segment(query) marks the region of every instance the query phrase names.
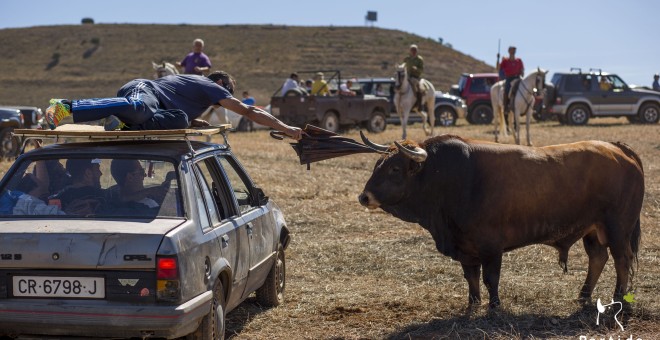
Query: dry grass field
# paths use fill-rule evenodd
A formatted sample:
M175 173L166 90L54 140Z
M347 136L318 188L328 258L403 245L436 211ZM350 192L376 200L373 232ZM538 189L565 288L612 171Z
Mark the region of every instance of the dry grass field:
M489 312L486 303L471 314L466 313L467 289L460 265L437 252L429 233L417 225L403 222L379 210L369 212L356 201L378 156L371 154L353 155L312 164L310 172L299 164L294 151L286 142L271 139L266 132L230 134L230 141L233 149L255 180L283 208L293 239L287 253L286 303L274 309L262 309L251 299L229 314L227 337L234 339L522 339L552 338L557 339L601 338L626 339L631 335L636 339L657 339L660 335L660 189L660 129L658 125L646 126L629 124L623 119L592 120L584 127L561 126L555 122L532 124L533 142L538 146L592 139L624 142L632 146L643 159L646 181L646 195L641 217L642 237L638 272L634 282L636 303L622 333L610 318L606 327L596 325L596 306L581 308L575 301L586 274L587 258L580 241L571 248L568 273L564 275L558 264L556 250L546 246L532 246L504 254L500 291L503 305L498 312ZM470 125L461 120L456 127L436 129L436 133L450 133L472 138L491 139L491 127ZM609 303L614 288L615 272L610 258L593 296ZM385 133L371 136L372 140L385 144L400 137L400 127L390 125ZM424 139L420 124L415 124L409 132L412 139ZM358 131L344 132L347 137L359 139ZM488 298L482 285L482 297Z

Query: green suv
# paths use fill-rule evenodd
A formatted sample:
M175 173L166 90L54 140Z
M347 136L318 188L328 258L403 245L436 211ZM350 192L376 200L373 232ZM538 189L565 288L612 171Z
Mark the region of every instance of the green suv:
M660 92L653 91L640 88L631 88L618 75L605 73L593 69L588 73L584 73L579 69L571 69L570 73L555 73L551 80L552 86L547 87L547 108L548 112L556 115L562 124L577 125L585 125L590 118L601 117L618 117L625 116L630 122L650 124L658 122L660 115Z

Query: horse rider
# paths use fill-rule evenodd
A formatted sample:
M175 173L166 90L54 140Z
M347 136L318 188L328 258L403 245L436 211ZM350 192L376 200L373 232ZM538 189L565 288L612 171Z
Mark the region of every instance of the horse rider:
M424 66L424 62L422 57L418 53L418 47L416 44L412 44L409 49L409 55L404 60L406 67L406 71L408 75L409 81L413 88L413 90L416 96L416 104L413 108L417 108L418 112L422 112L422 101L423 93L420 87L420 80L422 76Z
M522 61L520 58L516 58L516 47L511 45L508 49L509 57L503 57L501 62L497 65L497 69L499 73L503 73L505 78L504 98L503 102L504 106L506 112L510 111L509 102L510 101L509 94L511 90L511 84L513 80L517 79L522 77L524 73L524 66Z

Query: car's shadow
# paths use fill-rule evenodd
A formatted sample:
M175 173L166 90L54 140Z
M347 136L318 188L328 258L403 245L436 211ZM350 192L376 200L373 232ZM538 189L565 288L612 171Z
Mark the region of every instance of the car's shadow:
M225 322L225 339L231 339L232 337L240 335L247 323L255 317L269 309L258 304L255 297L251 296L244 301L236 308L226 315Z
M543 314L515 314L505 310L498 310L474 316L469 312L451 317L434 319L426 323L412 324L397 332L386 335L384 339L432 339L461 338L465 339L480 338L487 338L491 336L500 336L524 339L553 337L562 338L577 338L584 336L591 338L598 334L620 332L619 325L614 321L614 312L607 312L600 315L600 326L596 325L596 318L598 314L596 306L591 305L580 309L567 316L558 316ZM618 315L618 320L626 328L629 321L648 318L648 311L637 310L627 316Z

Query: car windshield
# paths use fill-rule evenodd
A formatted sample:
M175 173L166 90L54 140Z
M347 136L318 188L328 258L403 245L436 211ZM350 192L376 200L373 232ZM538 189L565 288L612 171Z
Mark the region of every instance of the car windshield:
M6 179L0 194L0 217L27 217L44 216L64 218L77 217L142 218L171 217L183 217L183 210L180 192L174 164L171 162L153 159L121 158L102 157L96 158L54 158L22 161Z

